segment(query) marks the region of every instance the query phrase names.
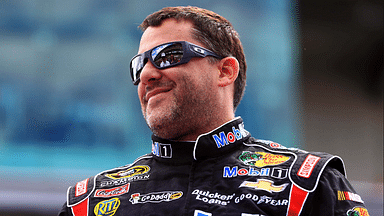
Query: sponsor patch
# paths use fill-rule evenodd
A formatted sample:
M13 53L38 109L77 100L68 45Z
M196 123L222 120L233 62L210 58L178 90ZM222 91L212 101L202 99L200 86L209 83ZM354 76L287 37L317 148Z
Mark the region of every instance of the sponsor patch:
M281 144L273 142L272 142L269 144L271 148L281 148L282 147Z
M249 199L255 202L258 201L259 198L258 195L254 194L247 193L249 194L242 194L239 196L235 197L234 201L236 204L240 202L245 199Z
M237 140L239 140L248 135L248 132L244 129L244 125L242 123L238 125L239 130L234 127L232 127L232 131L231 131L227 133L223 131L218 134L216 134L212 135L213 138L217 146L217 148L220 148L235 142Z
M273 193L274 192L280 192L284 190L287 187L288 183L283 184L278 186L274 185L274 182L269 180L263 179L258 179L257 182L244 181L239 187L247 187L258 190L262 190Z
M271 177L277 178L279 179L283 179L287 177L288 169L274 168L272 170Z
M130 178L135 176L144 174L148 172L149 172L150 168L149 166L143 165L137 165L139 166L135 166L123 171L120 171L116 173L108 174L104 175L112 179Z
M172 149L170 144L164 144L156 142L155 141L152 145L152 153L157 156L159 157L168 158L172 158Z
M363 207L356 207L347 211L347 216L369 216L367 209Z
M94 197L105 197L103 198L117 196L127 193L129 190L129 185L130 185L129 183L122 186L108 189L99 189L95 191Z
M257 169L253 167L247 168L249 169L244 168L240 168L239 170L238 166L232 167L225 166L223 170L223 177L226 178L230 178L240 176L269 176L270 174L270 168L267 168Z
M117 210L120 205L120 199L118 198L113 198L111 199L102 201L96 204L95 209L94 207L94 212L96 216L111 216L115 214Z
M265 152L257 152L245 151L239 156L239 160L243 162L244 164L254 166L261 168L267 166L273 166L281 164L289 160L291 158L290 157L282 155L278 155Z
M274 206L288 206L288 200L286 199L277 200L270 198L272 197L265 196L261 196L258 201L257 204L263 204L261 203L268 204Z
M240 196L236 196L234 199L234 203L238 204L239 203L243 200L248 199L246 200L251 200L258 204L262 204L262 203L271 205L276 206L287 206L288 204L288 200L286 199L271 199L273 198L266 196L260 196L262 197L257 196L259 195L247 193L249 194L241 194Z
M117 179L108 181L103 181L100 183L100 187L106 187L117 186L129 183L130 182L142 180L147 180L149 179L149 175L138 175L133 177Z
M195 210L194 212L194 216L213 216L211 215L213 214L209 213L199 210Z
M353 201L357 202L364 203L364 202L359 195L351 192L343 191L338 191L338 200L341 201L347 200L349 201Z
M268 140L257 139L257 142L260 142L271 147L272 148L283 149L287 149L287 148L280 144L272 141Z
M306 178L309 178L316 164L320 159L321 158L313 155L311 155L309 154L304 161L299 170L297 174L298 176Z
M156 192L145 194L136 193L131 195L131 197L129 201L133 204L144 203L150 202L153 203L168 202L176 200L182 197L183 193L182 191L166 191L162 192Z
M225 195L217 193L212 193L209 191L204 191L197 189L196 189L191 193L194 195L196 195L196 200L202 201L209 204L216 204L225 206L228 205L235 195L236 194L229 195Z
M244 168L240 168L237 166L232 167L226 166L223 169L223 178L231 178L239 176L269 176L280 179L283 179L287 177L288 169L274 168L273 167L272 172L270 168L264 168L258 169L254 167Z
M75 194L76 197L80 196L86 193L87 191L87 187L89 178L87 179L86 179L77 183L76 185Z

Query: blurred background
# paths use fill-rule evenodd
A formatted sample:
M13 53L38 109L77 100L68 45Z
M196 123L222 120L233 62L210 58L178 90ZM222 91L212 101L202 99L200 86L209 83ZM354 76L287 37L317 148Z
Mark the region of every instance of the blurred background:
M131 163L136 158L151 151L150 131L143 120L135 87L131 84L129 72L129 60L137 53L141 32L137 27L147 15L166 6L194 5L214 11L230 20L239 33L244 47L248 65L247 86L245 96L236 113L244 119L246 128L254 137L278 142L288 147L297 147L312 151L323 151L342 156L347 169L348 178L365 202L371 215L383 215L383 2L379 0L307 0L299 1L281 0L275 1L253 0L176 1L122 0L109 1L95 0L1 0L0 8L0 215L56 215L65 201L67 188L104 170Z

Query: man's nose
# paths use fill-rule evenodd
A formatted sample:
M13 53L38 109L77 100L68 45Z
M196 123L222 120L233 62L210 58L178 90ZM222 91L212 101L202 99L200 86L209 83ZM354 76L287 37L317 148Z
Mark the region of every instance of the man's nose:
M145 65L141 72L140 77L140 81L141 83L146 85L150 83L151 82L158 80L162 77L162 72L153 65L152 62L148 61Z

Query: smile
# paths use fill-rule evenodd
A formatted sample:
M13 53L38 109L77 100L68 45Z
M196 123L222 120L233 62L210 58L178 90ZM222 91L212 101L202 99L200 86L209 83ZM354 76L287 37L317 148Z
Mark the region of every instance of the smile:
M151 98L162 93L165 93L171 91L172 88L168 87L159 87L157 88L156 88L146 93L146 95L144 97L144 101L148 101Z

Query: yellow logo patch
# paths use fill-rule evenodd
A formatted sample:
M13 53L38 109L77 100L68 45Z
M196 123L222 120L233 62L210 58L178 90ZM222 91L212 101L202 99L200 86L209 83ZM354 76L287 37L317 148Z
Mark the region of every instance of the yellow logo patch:
M265 152L256 152L244 151L239 157L239 158L244 164L249 165L255 166L261 168L267 166L273 166L281 164L289 160L291 158L290 157L282 155L278 155Z
M134 176L139 175L146 173L150 170L149 166L143 165L139 165L130 168L126 170L121 171L116 173L108 174L105 175L108 177L114 179L129 178Z
M367 209L362 207L356 207L352 209L347 211L347 216L369 216Z
M120 199L118 198L113 198L111 199L102 201L95 205L94 212L96 216L111 216L115 214L117 210L120 205Z
M274 182L269 180L261 179L260 179L256 182L245 181L239 186L242 187L247 187L252 188L258 190L264 190L270 192L280 192L284 190L288 184L288 183L280 185L280 186L273 185Z

